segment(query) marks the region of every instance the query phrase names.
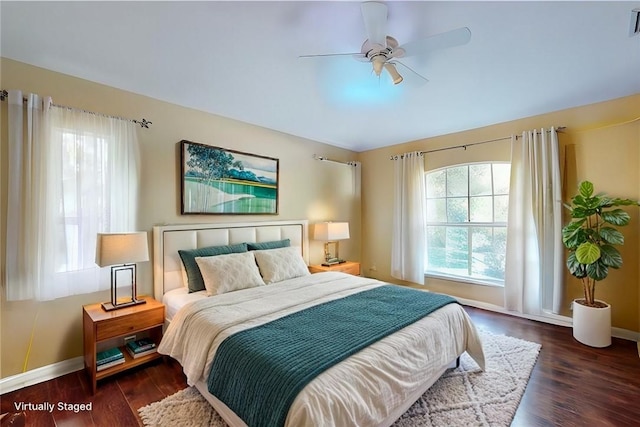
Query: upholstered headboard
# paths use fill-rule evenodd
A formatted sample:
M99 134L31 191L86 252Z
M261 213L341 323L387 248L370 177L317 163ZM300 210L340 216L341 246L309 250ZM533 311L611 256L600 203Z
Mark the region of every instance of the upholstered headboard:
M165 292L183 286L182 271L182 265L178 250L189 249L195 249L210 246L226 245L246 242L251 243L290 239L292 246L300 248L301 253L306 263L309 264L308 220L284 220L276 221L231 223L190 224L153 226L154 264L153 270L154 290L154 297L160 301Z

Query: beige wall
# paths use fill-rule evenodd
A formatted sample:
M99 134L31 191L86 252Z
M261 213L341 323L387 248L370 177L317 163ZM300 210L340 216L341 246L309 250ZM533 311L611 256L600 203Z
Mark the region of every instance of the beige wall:
M344 165L313 160L314 153L342 161L355 160L355 153L327 145L141 96L2 58L0 83L2 89L15 89L52 96L55 103L111 115L140 119L144 117L153 122L151 129L139 129L142 163L142 177L138 229L150 231L155 224L290 219L308 219L311 223L328 220L350 221L351 240L341 242L341 256L359 261L360 247L360 204L358 170ZM178 142L183 139L278 158L280 162L279 216L246 216L180 215ZM108 292L104 292L64 298L48 302L6 302L3 289L1 304L1 347L0 376L5 377L22 372L32 332L32 349L26 365L29 370L82 355L82 328L81 305L109 300ZM6 183L7 158L6 101L0 104L2 122L0 160L1 222L0 267L4 286L4 277L7 188ZM139 266L139 294L152 294L151 262ZM310 247L311 263L322 260L322 243L312 241Z
M554 126L567 126L566 130L559 136L565 179L564 192L566 201L574 195L578 182L588 180L593 181L597 191L607 192L614 196L640 199L640 121L612 126L640 117L640 94L615 100L551 113L444 136L426 139L360 153L359 158L362 163L362 229L363 239L362 254L363 272L369 276L397 283L390 275L393 180L393 163L389 156L417 150L428 150L500 138L530 129ZM640 246L640 208L628 207L633 222L623 230L627 241L621 249L624 265L621 269L612 271L606 281L599 284L595 296L612 304L612 326L640 332ZM437 152L425 156L425 168L429 170L449 165L486 160L508 160L510 155L510 141L502 141L461 149ZM503 288L472 285L458 282L425 278L426 289L502 306L503 302ZM565 279L565 289L562 314L570 316L569 302L581 294L580 282L567 273Z

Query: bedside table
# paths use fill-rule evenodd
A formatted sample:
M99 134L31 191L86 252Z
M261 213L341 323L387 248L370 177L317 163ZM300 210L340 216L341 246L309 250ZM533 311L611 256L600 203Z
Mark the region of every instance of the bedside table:
M360 262L347 261L346 262L329 266L317 265L310 265L309 268L310 273L326 272L331 271L337 271L353 275L360 276Z
M162 330L164 323L164 305L150 297L141 297L147 303L139 305L108 311L103 310L100 303L83 306L84 365L91 381L92 391L95 395L98 380L161 357L159 353L155 352L134 359L124 347L124 337L134 336L138 339L145 337L149 337L158 345L162 337ZM97 372L96 365L96 353L112 347L119 347L125 358L125 362Z

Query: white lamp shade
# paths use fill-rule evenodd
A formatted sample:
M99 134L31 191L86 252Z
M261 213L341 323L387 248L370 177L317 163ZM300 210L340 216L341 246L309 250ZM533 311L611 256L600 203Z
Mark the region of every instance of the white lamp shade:
M332 241L348 239L350 238L349 229L349 222L327 222L315 224L314 229L314 239L317 240Z
M147 236L147 232L133 232L131 233L98 233L96 245L96 264L101 267L124 264L129 264L139 262L144 262L149 260L149 254Z

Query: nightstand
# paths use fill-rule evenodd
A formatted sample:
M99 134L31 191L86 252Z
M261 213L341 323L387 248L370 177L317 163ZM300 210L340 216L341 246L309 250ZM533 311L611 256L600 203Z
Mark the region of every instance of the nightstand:
M108 311L103 310L100 303L83 306L84 361L85 369L91 381L92 391L95 395L97 381L106 377L161 357L159 353L155 352L134 359L124 347L125 338L134 337L138 339L145 337L149 337L158 345L162 337L162 332L164 321L164 305L150 297L142 297L147 303L139 305ZM119 347L125 357L125 362L100 371L96 370L96 353L113 347Z
M347 261L346 262L329 266L317 265L310 265L308 270L312 273L324 272L333 271L337 271L353 275L360 276L360 262Z

